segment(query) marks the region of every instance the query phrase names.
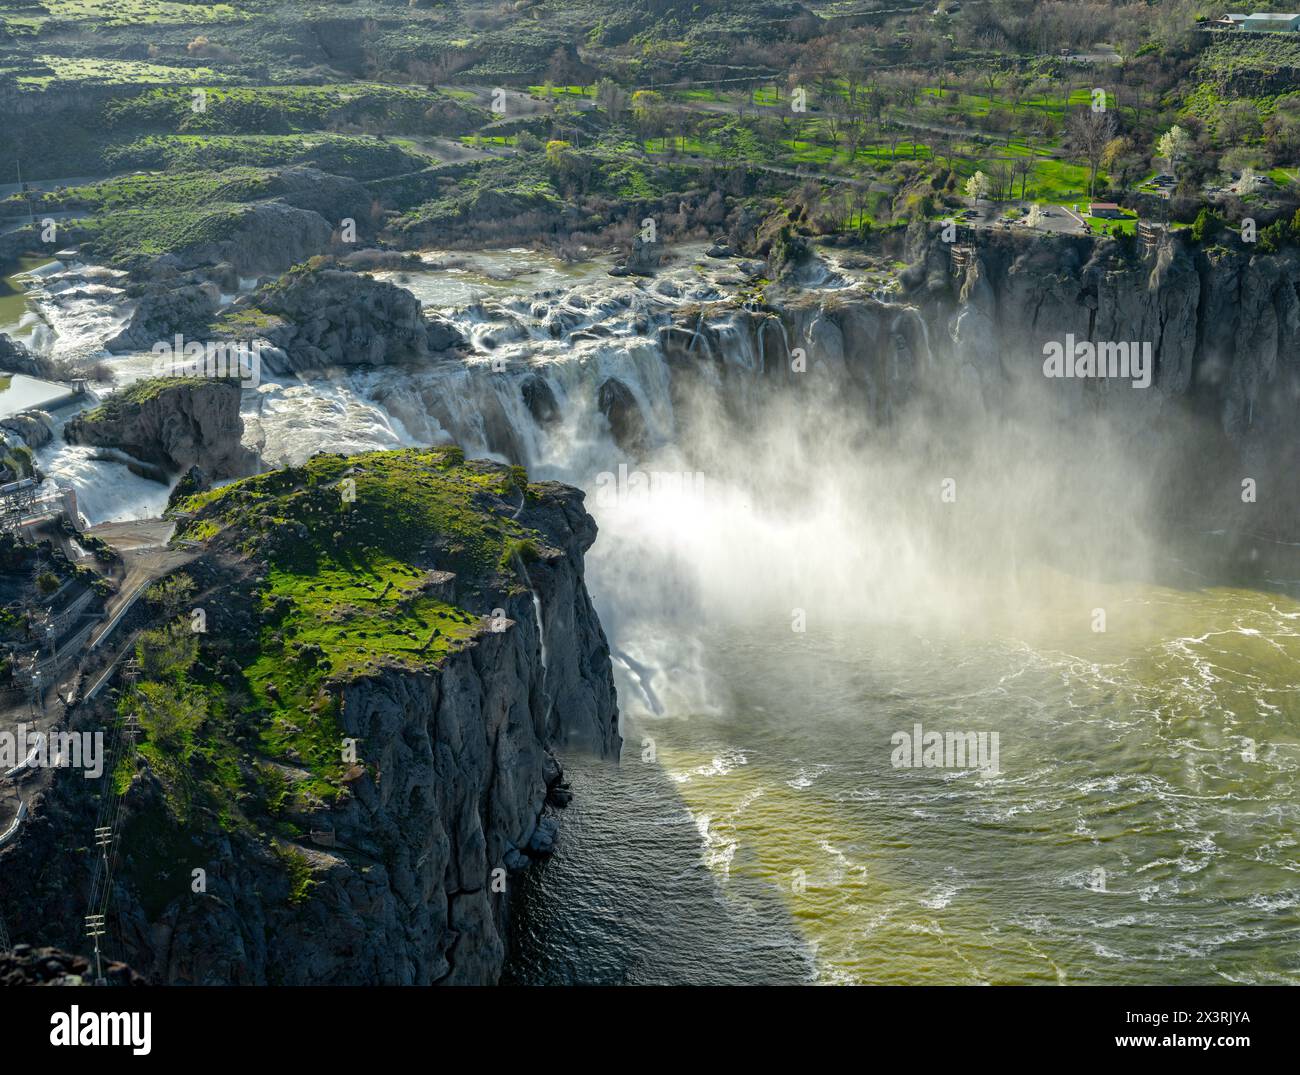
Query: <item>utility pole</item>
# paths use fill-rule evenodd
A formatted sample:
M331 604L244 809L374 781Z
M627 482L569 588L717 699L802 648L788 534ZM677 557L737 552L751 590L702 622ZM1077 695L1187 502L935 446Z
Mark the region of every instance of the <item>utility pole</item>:
M106 984L102 971L102 958L99 938L106 934L105 916L102 912L86 916L88 936L94 938L96 967L96 985ZM112 842L112 827L102 826L94 829L96 846L101 849L103 869L103 876L105 880L105 906L107 901L110 870L108 855Z
M87 936L94 939L95 949L96 976L95 985L107 985L102 973L102 962L99 938L105 935L105 916L100 914L86 916L86 921Z

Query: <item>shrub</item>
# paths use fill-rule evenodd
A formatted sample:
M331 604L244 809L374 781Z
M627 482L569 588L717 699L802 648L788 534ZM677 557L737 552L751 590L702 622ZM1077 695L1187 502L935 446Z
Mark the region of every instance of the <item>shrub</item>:
M1223 224L1223 219L1207 208L1202 208L1198 214L1190 229L1192 239L1199 244L1213 239L1217 235Z

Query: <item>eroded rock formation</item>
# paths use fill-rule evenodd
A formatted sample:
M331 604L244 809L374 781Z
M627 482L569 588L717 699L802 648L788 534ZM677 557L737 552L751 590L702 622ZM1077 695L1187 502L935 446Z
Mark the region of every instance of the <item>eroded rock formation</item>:
M100 407L71 418L64 427L64 438L70 443L117 449L141 461L178 474L196 465L216 480L250 474L257 462L254 454L242 446L243 422L239 414L241 389L235 381L179 377L142 381L108 398Z

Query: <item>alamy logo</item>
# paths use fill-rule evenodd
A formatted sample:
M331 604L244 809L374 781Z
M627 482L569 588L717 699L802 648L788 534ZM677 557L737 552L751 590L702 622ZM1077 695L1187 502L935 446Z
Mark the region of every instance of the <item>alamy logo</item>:
M613 507L646 500L655 496L675 496L702 492L705 487L706 479L704 474L696 472L653 472L631 471L626 464L620 464L617 472L602 472L596 476L596 504L602 507Z
M891 755L891 763L894 768L970 768L980 770L984 776L999 775L1000 732L924 732L921 724L916 723L911 733L900 731L891 734L890 741L895 748Z
M1064 341L1049 341L1043 345L1043 373L1048 378L1108 378L1131 379L1133 388L1145 388L1151 384L1153 367L1152 346L1150 341L1117 342L1105 341L1094 343L1088 340L1077 341L1073 334L1067 334Z
M19 723L16 732L6 731L0 733L0 771L9 776L23 769L54 768L82 768L84 779L98 779L104 772L104 735L102 731L92 732L52 731L47 735Z
M50 1045L55 1046L131 1046L134 1055L148 1055L151 1050L151 1012L82 1012L76 1004L67 1012L56 1012L51 1015Z
M171 377L195 377L239 380L243 388L255 388L260 383L261 351L263 345L261 341L187 341L178 333L171 342L159 341L151 349L155 357L153 372L156 376Z

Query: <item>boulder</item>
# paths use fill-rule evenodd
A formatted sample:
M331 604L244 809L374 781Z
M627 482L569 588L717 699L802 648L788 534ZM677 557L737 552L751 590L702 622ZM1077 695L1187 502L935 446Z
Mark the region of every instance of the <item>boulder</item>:
M436 352L445 351L464 346L466 341L463 335L454 323L447 319L438 315L431 314L426 316L428 350Z
M553 391L548 383L539 374L531 374L520 384L520 391L525 404L537 424L542 427L549 426L560 419L560 409Z
M31 352L20 342L0 332L0 370L11 373L17 373L42 378L54 376L53 364L47 359Z
M19 436L29 448L41 448L53 439L53 417L46 412L38 410L28 410L0 420L0 428Z

